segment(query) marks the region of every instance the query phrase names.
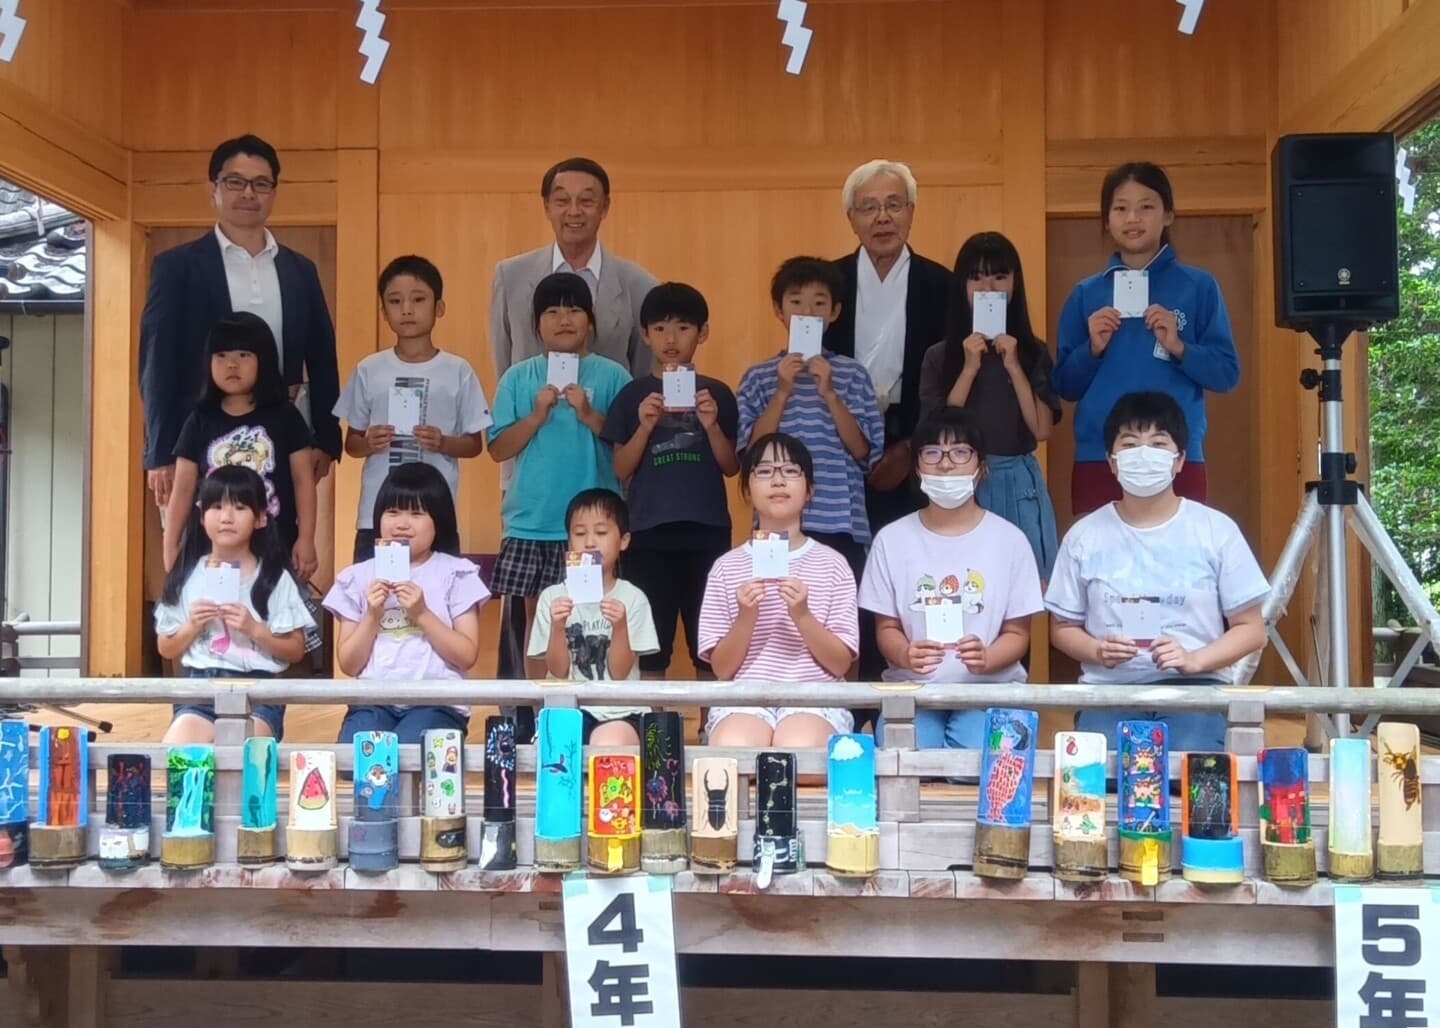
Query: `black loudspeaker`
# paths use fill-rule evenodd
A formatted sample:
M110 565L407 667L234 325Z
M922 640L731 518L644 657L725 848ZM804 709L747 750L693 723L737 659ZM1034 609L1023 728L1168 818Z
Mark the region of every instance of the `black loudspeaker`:
M1279 138L1272 156L1277 326L1303 331L1326 322L1368 326L1389 321L1399 314L1399 291L1395 164L1396 148L1393 134L1348 134L1292 135Z

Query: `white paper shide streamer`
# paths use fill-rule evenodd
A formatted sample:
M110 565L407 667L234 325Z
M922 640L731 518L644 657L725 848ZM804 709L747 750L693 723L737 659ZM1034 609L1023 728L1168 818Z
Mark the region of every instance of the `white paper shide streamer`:
M389 50L390 44L380 36L386 17L379 9L380 0L359 0L361 9L355 25L365 33L358 48L360 54L367 59L360 73L360 77L365 83L373 85L377 79Z
M1408 149L1401 147L1397 149L1396 164L1397 190L1401 198L1404 212L1408 214L1413 214L1416 200L1417 188L1408 165Z
M802 0L780 0L778 8L777 19L787 23L782 38L782 43L790 48L791 52L786 65L786 72L792 75L799 75L802 71L812 37L814 32L803 24L808 5Z
M1198 21L1206 0L1176 0L1184 9L1179 26L1179 31L1184 34L1191 35L1195 33Z
M0 61L8 62L12 61L25 30L27 22L18 15L18 0L0 0Z

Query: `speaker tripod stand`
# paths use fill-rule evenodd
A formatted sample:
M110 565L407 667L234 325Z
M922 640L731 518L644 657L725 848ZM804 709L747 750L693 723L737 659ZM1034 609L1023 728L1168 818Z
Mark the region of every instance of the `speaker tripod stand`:
M1329 641L1326 684L1342 688L1350 685L1350 661L1346 529L1352 531L1394 587L1421 632L1397 667L1391 686L1401 686L1427 646L1440 640L1440 617L1352 475L1356 467L1355 455L1343 450L1342 345L1351 333L1368 329L1368 323L1328 322L1308 329L1319 345L1322 370L1307 369L1300 378L1303 388L1318 391L1324 421L1319 480L1307 484L1307 494L1271 578L1271 591L1262 608L1267 635L1298 685L1312 684L1276 628L1292 597L1311 549L1323 535L1321 577L1328 590L1325 608L1314 617L1315 638ZM1327 734L1344 737L1351 732L1349 715L1339 714L1324 718ZM1260 661L1259 653L1243 662L1235 678L1238 684L1249 684ZM1358 733L1369 735L1379 717L1370 714Z

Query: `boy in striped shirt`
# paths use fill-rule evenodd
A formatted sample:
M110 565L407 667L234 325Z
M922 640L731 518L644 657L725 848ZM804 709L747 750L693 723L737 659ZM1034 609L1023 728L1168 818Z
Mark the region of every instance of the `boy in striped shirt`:
M738 449L743 453L750 441L778 431L800 439L812 456L815 474L814 495L803 511L803 528L806 535L842 553L857 580L863 575L866 549L871 537L865 501L865 485L868 472L884 451L884 424L869 373L859 361L824 350L807 361L801 354L784 352L749 369L742 378L737 395L739 411ZM828 261L810 257L794 257L782 263L771 281L771 296L777 318L789 330L792 316L819 316L830 326L840 315L839 295L843 284L839 271Z

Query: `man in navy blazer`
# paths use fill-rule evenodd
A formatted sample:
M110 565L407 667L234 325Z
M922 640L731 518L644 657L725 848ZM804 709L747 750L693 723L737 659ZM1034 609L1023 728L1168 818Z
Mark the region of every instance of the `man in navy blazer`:
M277 243L266 227L280 180L280 164L273 146L249 134L223 143L211 154L208 191L218 215L216 228L197 239L155 256L140 326L140 385L145 417L146 440L144 459L148 486L163 511L173 482L175 442L210 372L205 341L211 326L224 315L241 310L254 312L268 322L280 347L282 370L295 400L308 377L308 407L315 438L316 480L323 478L342 450L338 421L331 412L340 392L334 329L316 267L310 259Z

